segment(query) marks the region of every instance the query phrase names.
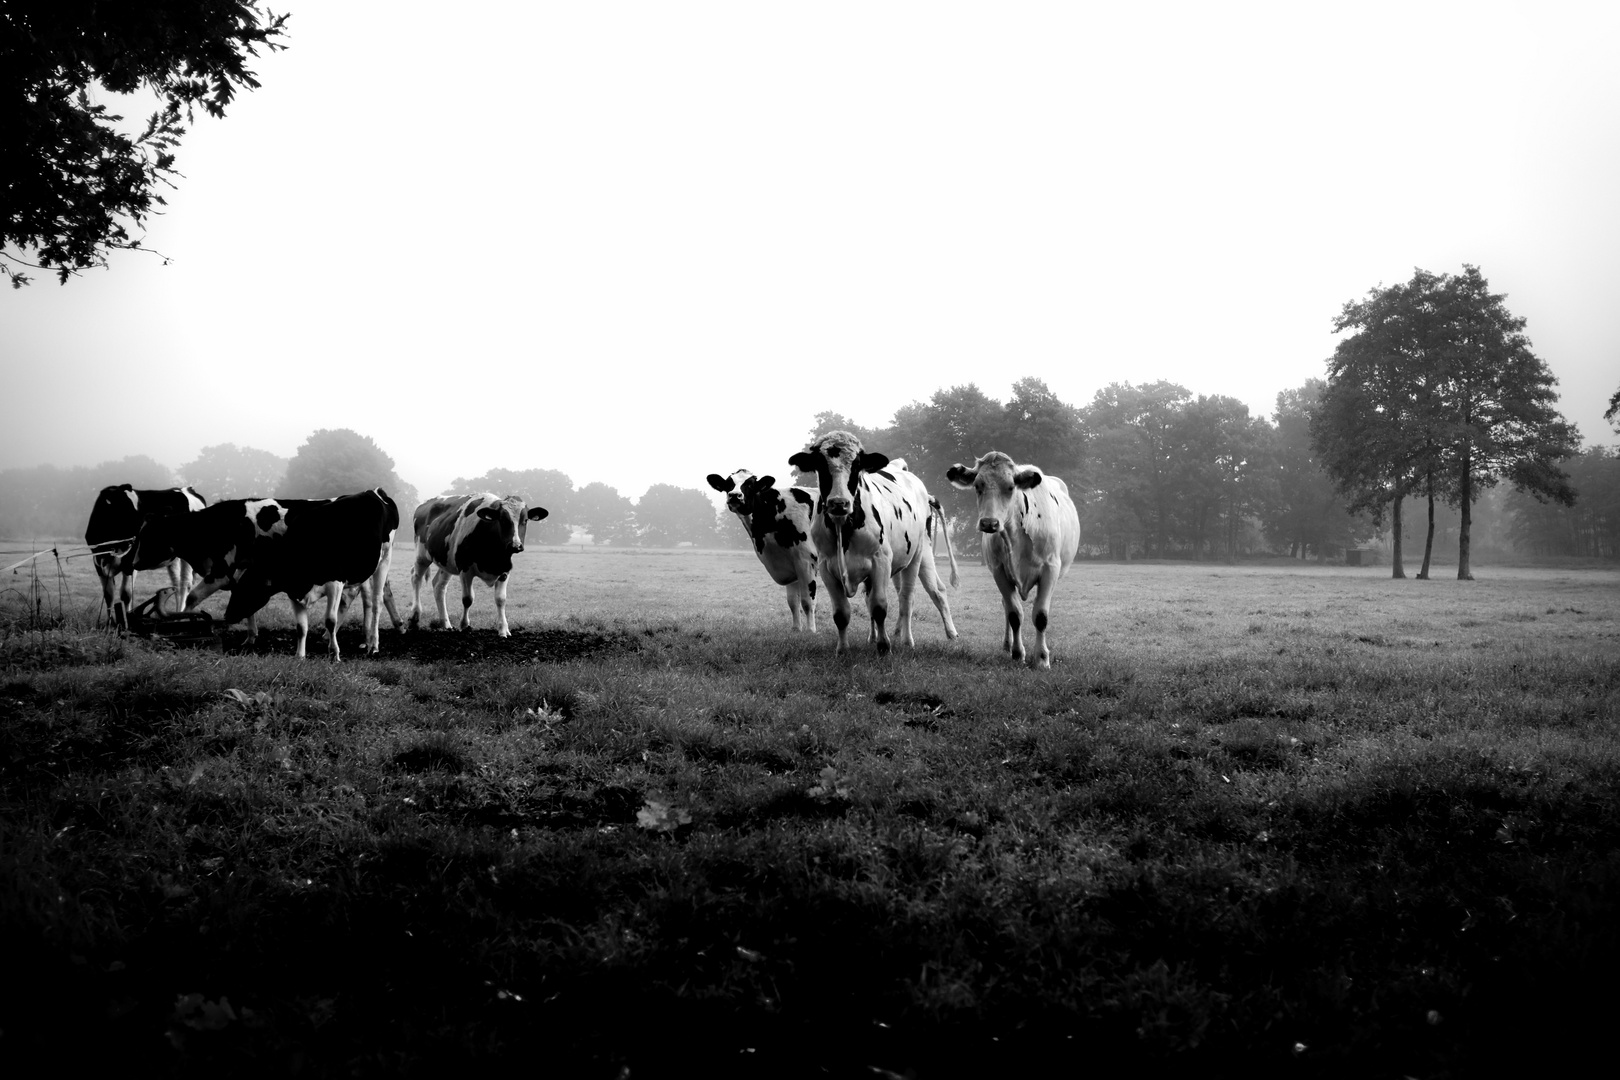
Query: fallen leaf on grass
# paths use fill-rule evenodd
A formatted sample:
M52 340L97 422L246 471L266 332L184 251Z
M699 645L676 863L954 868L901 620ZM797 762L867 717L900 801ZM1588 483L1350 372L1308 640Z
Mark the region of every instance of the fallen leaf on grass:
M672 832L692 821L691 814L685 809L674 805L666 799L658 796L648 796L645 805L637 811L637 822L640 827L659 832Z

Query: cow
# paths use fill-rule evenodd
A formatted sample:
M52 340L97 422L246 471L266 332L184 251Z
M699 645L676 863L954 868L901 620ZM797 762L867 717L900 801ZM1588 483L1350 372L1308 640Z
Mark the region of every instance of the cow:
M742 523L762 564L775 582L784 586L794 631L801 630L801 613L811 633L816 632L817 550L810 538L814 496L802 488L788 485L785 492L776 487L774 476L756 477L748 470L738 470L727 476L707 474L709 486L727 495L727 508Z
M919 579L942 616L948 640L958 637L934 562L933 539L937 510L921 480L904 467L892 468L886 455L865 450L858 437L846 431L834 431L818 438L788 461L802 473L816 473L820 485L810 537L820 555L820 574L832 602L838 656L848 651L847 632L855 590L865 583L872 636L881 656L891 651L886 624L891 579L898 594L897 626L902 643L915 647L911 623L912 596ZM946 536L954 586L957 579L955 558Z
M1031 668L1051 668L1047 634L1053 588L1075 559L1081 539L1078 512L1064 481L1031 465L1018 465L1005 453L991 451L976 459L973 468L953 463L946 476L956 489L976 491L985 557L1002 598L1006 622L1003 648L1018 662L1025 658L1022 630L1022 602L1036 589L1032 620L1036 631L1035 651L1028 656Z
M523 551L527 522L543 520L549 513L544 507L527 507L523 496L509 495L503 498L489 492L475 495L444 496L428 500L417 507L412 519L417 548L412 577L412 609L407 621L412 631L420 627L419 587L431 568L434 572L432 588L438 616L429 626L450 626L444 593L452 575L459 575L462 582L462 614L458 629L468 630L474 578L494 587L498 637L511 636L505 612L508 579L512 568L512 556Z
M207 506L207 500L192 487L137 491L129 484L104 487L96 497L86 529L85 542L92 549L94 569L101 583L104 600L104 617L120 630L126 629L137 571L166 567L177 611L191 585L192 571L188 564L175 558L142 562L136 560L134 539L145 522L153 518L189 513Z
M191 563L202 580L187 597L186 610L193 610L211 593L223 587L231 593L223 618L225 626L253 616L276 592L288 595L298 630L295 655L305 657L309 608L317 588L327 596L328 653L334 661L341 659L335 631L343 587L360 584L364 605L365 652L378 652L379 607L386 598L385 584L391 561L393 536L399 525L398 507L381 487L364 492L324 500L248 499L222 501L186 517L148 523L138 536L137 553L170 551Z

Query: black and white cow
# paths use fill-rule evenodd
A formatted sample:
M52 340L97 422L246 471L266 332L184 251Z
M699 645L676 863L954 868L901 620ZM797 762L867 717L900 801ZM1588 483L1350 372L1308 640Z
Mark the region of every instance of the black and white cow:
M359 585L364 602L365 652L378 652L378 624L399 516L397 506L381 487L368 491L326 500L256 499L222 501L186 517L151 521L139 534L137 553L170 551L192 564L201 581L188 596L186 610L193 610L211 593L223 587L231 593L223 618L226 626L252 616L276 593L287 594L298 629L296 656L304 657L308 628L308 609L318 588L327 596L326 624L329 656L340 660L336 629L341 593L346 585Z
M96 499L86 528L85 541L93 549L93 565L102 586L105 616L120 629L126 629L137 571L167 568L177 611L191 585L192 571L183 560L169 558L158 561L138 562L133 541L144 523L152 518L189 513L207 506L207 500L192 487L150 490L138 490L127 484L102 488Z
M886 455L866 451L857 437L849 432L836 431L820 437L788 461L803 473L816 473L821 487L810 534L820 556L820 574L833 604L839 655L847 651L847 633L854 591L865 583L873 633L880 655L891 649L887 631L888 589L892 579L898 595L898 631L904 644L914 646L911 623L912 595L919 580L941 614L948 639L958 636L933 559L933 533L937 512L921 480L904 467L892 468ZM947 551L951 558L953 585L957 574L947 534Z
M444 594L451 576L461 576L463 613L458 628L468 629L474 578L494 587L498 636L510 637L505 611L508 578L513 565L512 556L523 551L527 522L543 520L549 513L542 507L528 507L521 496L498 497L490 492L476 495L443 496L418 505L412 519L417 548L412 575L413 602L408 624L413 631L420 626L419 588L431 568L434 572L432 587L438 617L429 626L450 626Z
M810 492L795 486L777 487L774 476L755 477L750 470L738 470L728 476L709 474L706 479L712 488L727 495L727 509L740 520L762 564L775 582L784 586L795 632L801 629L801 614L811 632L816 632L816 587L817 550L810 536L815 498Z
M971 469L954 463L946 476L957 489L975 491L986 559L1002 597L1006 623L1003 648L1017 661L1026 657L1022 637L1022 603L1036 589L1032 620L1036 631L1036 649L1028 656L1031 667L1050 668L1047 633L1053 588L1077 556L1081 535L1078 513L1064 481L1031 465L1018 465L1005 453L992 451L978 458Z

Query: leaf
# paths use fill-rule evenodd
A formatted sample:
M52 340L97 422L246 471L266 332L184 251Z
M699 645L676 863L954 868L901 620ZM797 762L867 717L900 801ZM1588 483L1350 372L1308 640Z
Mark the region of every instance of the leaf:
M659 832L672 832L691 822L691 814L683 808L675 806L663 797L649 796L645 804L637 813L637 822L640 827Z

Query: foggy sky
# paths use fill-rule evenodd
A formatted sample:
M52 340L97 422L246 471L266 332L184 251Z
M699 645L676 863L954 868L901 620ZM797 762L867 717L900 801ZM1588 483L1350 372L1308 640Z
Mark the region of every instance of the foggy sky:
M783 471L818 410L835 409L873 427L940 387L969 382L1003 400L1015 379L1034 374L1076 406L1112 381L1173 380L1198 393L1234 395L1269 416L1277 393L1324 373L1335 313L1373 286L1477 263L1561 381L1562 409L1591 444L1619 442L1600 416L1620 377L1620 7L1611 4L1173 5L1116 10L1073 4L475 4L370 6L306 0L293 6L288 51L259 58L260 90L241 96L223 121L200 118L179 151L184 178L146 242L173 262L131 252L61 288L46 276L0 298L0 359L12 408L0 432L0 466L88 464L141 452L178 467L204 446L229 441L289 456L314 428L349 427L375 438L424 496L493 467L552 467L636 497L655 481L702 488L706 472Z

